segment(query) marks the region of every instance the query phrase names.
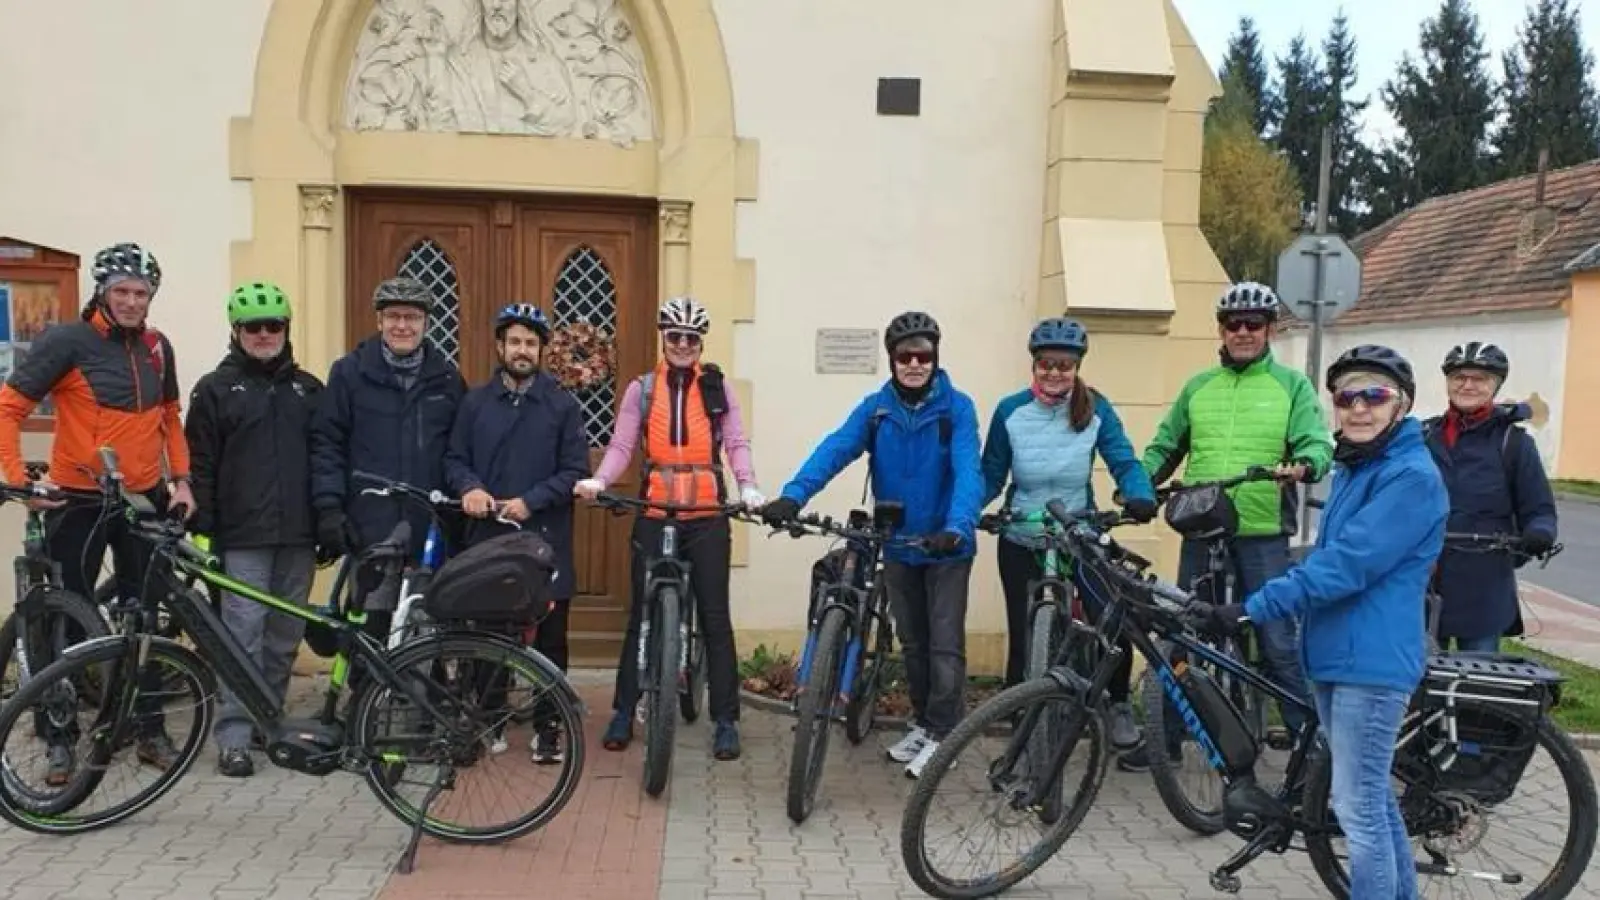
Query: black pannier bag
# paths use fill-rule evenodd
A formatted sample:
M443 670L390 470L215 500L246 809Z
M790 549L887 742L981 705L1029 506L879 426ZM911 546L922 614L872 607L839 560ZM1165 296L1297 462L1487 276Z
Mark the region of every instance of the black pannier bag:
M1238 526L1238 512L1226 490L1214 485L1175 489L1167 499L1164 511L1165 521L1182 537L1203 540L1236 533Z
M556 569L553 549L540 537L530 532L512 532L484 540L448 560L434 576L423 600L424 611L431 617L442 622L465 621L484 623L530 623L542 618L548 611L552 584Z

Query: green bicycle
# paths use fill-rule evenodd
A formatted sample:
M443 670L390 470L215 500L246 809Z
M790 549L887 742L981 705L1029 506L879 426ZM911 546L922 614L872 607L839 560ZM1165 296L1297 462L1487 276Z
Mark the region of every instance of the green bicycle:
M422 603L432 618L465 624L417 637L390 651L363 631L365 597L354 591L338 618L273 596L220 572L216 559L186 541L184 525L160 515L142 496L121 491L114 453L105 448L103 484L109 514L123 515L151 549L151 564L141 597L119 603L119 633L76 645L32 677L0 711L0 746L12 778L23 779L31 769L25 753L42 749L26 714L53 692L72 693L74 771L66 784L13 787L11 777L0 783L0 817L24 830L45 834L77 834L104 828L133 816L167 793L195 762L211 728L218 676L234 692L266 738L268 758L279 767L321 777L342 769L362 774L383 807L414 828L397 870L411 872L421 833L454 843L491 844L516 838L544 826L564 808L575 790L584 760L582 704L561 672L543 656L505 637L474 629L494 621L530 619L554 568L548 545L529 536L545 552L507 553L465 569L441 568ZM189 577L336 633L338 650L319 717L287 719L259 670L202 595L184 582ZM490 742L520 710L545 702L571 741L559 772L489 753ZM155 705L172 733L189 724L174 764L121 800L102 800L97 791L139 781L149 768L120 759L141 734L140 712ZM387 539L361 553L359 562L394 578L408 557L409 525L402 521ZM154 633L158 605L164 607L193 643L194 650ZM344 721L335 714L353 663L366 671ZM153 704L140 673L160 669L161 696ZM533 695L515 704L504 698L506 683L530 687ZM106 686L91 697L76 688L88 680ZM407 785L427 785L420 799L404 792ZM419 769L432 775L420 781L404 780ZM465 821L484 814L490 821Z

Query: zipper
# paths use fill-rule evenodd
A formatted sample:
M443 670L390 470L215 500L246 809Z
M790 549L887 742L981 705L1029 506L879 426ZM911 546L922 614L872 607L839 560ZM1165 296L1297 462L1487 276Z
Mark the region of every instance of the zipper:
M142 382L138 370L137 360L134 350L134 341L125 339L125 347L133 380L135 412L143 412L142 397Z

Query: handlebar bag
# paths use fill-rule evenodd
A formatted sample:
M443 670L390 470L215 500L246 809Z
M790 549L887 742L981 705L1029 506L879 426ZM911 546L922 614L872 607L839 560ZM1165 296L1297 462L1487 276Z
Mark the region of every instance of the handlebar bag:
M1166 503L1164 513L1166 522L1183 537L1201 540L1236 534L1239 525L1237 510L1227 491L1216 485L1202 485L1191 488L1183 488L1173 491Z
M432 618L444 622L467 621L483 623L532 623L548 612L556 567L555 555L550 545L535 533L518 531L486 539L451 558L436 573L423 599L424 610Z

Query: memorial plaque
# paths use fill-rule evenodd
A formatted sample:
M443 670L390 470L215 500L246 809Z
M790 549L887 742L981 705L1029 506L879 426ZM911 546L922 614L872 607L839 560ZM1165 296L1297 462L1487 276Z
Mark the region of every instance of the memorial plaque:
M816 330L815 369L817 374L876 374L882 350L879 341L879 332L875 329L837 328L824 328Z

